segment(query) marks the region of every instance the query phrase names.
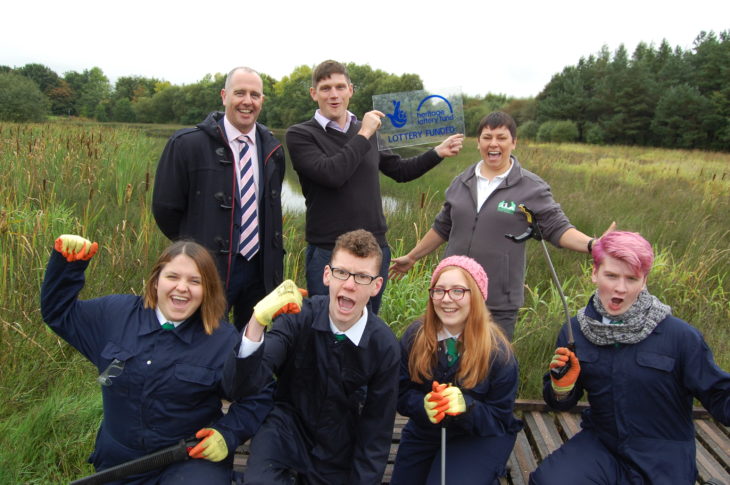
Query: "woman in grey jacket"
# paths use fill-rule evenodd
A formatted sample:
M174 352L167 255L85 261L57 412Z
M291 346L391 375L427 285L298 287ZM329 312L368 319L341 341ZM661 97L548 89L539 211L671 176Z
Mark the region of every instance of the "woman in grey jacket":
M510 115L502 112L493 112L482 119L478 127L478 146L482 159L455 177L445 194L445 202L432 227L408 254L394 259L390 268L391 277L405 274L417 260L431 253L447 242L444 257L455 255L466 255L478 261L489 275L489 297L487 304L495 322L501 327L509 339L513 337L517 314L524 301L523 289L525 274L525 245L514 243L503 236L508 233L517 234L524 232L526 221L517 208L519 204L524 204L533 211L539 221L543 236L555 246L588 253L593 239L575 228L552 196L550 187L543 179L522 167L512 152L516 146L516 124Z

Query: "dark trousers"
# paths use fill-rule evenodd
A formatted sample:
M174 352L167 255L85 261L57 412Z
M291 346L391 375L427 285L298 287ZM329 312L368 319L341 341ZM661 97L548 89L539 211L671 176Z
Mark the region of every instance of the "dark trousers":
M315 446L302 432L297 426L294 420L286 411L276 406L261 426L251 442L250 453L244 478L244 485L347 485L349 470L341 465L338 469L335 464L316 461L308 451Z
M502 329L510 342L513 340L514 332L517 319L518 310L490 310L493 321Z
M226 293L229 309L233 308L233 323L239 331L247 324L253 312L253 308L267 293L263 283L260 251L251 260L247 260L237 253L233 258L228 288Z
M110 485L194 485L202 484L221 485L231 485L232 479L232 468L234 453L230 452L228 457L220 462L212 462L205 459L192 459L172 464L164 468L143 474L125 478L124 480L110 482Z
M305 256L307 288L309 296L320 295L329 295L328 287L324 285L323 281L324 267L330 263L332 251L320 248L309 244L306 249L306 258ZM370 299L368 306L373 313L377 314L380 308L382 299L382 295L385 290L388 278L388 269L391 258L391 252L389 246L381 247L383 254L383 260L381 265L380 274L383 278L383 284L379 293Z
M474 436L451 432L447 427L446 454L446 482L450 484L497 485L499 477L505 475L506 471L505 465L514 446L516 435L512 434L497 436ZM434 434L430 429L428 433L421 433L417 427L411 423L404 428L395 462L391 481L391 485L437 485L441 483L441 447L440 434Z
M637 471L629 467L615 456L599 439L591 430L582 430L557 450L547 457L530 476L529 483L533 485L556 485L579 484L608 485L622 484L631 485L639 485L647 483ZM677 483L682 483L680 479Z

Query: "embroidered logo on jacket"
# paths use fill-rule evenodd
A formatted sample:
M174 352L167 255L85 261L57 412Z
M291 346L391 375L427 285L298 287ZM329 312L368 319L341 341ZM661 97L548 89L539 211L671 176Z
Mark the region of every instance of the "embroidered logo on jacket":
M499 212L503 212L509 214L515 214L517 208L517 204L513 201L506 201L504 200L498 203L497 209Z

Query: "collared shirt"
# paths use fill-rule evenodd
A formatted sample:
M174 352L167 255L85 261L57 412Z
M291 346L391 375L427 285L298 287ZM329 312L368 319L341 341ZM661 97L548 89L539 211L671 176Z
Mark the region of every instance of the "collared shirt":
M337 328L331 318L329 316L330 330L336 335L343 334L357 346L361 339L366 326L368 315L367 307L364 307L362 316L347 330L343 332L338 329ZM245 358L251 355L260 347L264 340L264 333L259 341L255 342L245 337L247 325L243 330L242 334L241 343L238 354L238 358Z
M256 147L256 127L255 123L252 130L247 133L243 133L239 130L224 116L224 122L225 132L228 139L227 141L234 155L235 159L236 173L240 175L241 169L239 156L242 146L238 138L242 136L248 136L249 140L249 150L251 153L251 162L253 167L254 177L254 184L258 198L260 196L259 181L260 176L259 172L258 155L258 151Z
M437 341L439 341L440 342L449 338L455 338L457 341L461 333L457 333L456 335L452 335L447 329L443 328L442 328L438 331L437 336Z
M340 127L338 123L325 117L318 108L314 116L315 120L325 129L329 127L338 131L345 133L347 132L352 122L356 121L357 117L351 112L347 111L347 119L346 123L344 127Z
M487 199L507 176L515 164L510 159L510 167L503 173L496 176L491 180L485 177L481 173L481 167L484 162L482 160L475 166L475 173L477 180L477 213L481 208L481 207Z
M339 330L334 323L331 317L329 318L330 328L335 335L344 334L354 345L358 346L366 326L368 315L367 307L364 307L362 316L348 329L344 332Z
M184 322L181 321L177 322L166 319L166 318L160 310L159 307L156 307L155 310L156 315L159 322L161 326L166 323L170 323L174 325L175 329L176 328L182 323Z

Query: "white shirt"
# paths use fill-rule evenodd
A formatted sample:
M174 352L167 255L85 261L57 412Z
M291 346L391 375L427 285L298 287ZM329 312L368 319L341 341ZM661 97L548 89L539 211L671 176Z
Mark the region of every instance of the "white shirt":
M367 307L364 307L362 316L345 332L339 331L330 317L329 319L330 325L330 330L336 335L344 334L345 336L357 346L362 337L365 329L368 316ZM252 341L245 336L247 326L244 328L238 355L239 358L245 358L251 355L260 347L264 340L265 333L263 334L259 342Z
M491 180L485 177L481 173L481 167L484 162L482 160L475 166L475 173L477 180L477 211L478 213L484 203L487 199L507 176L514 165L511 159L510 161L510 167L503 173L496 176Z
M449 331L444 328L441 328L437 334L437 341L440 342L449 338L453 338L457 340L459 339L460 333L455 334L457 335L452 335Z
M259 175L258 152L256 145L256 126L255 123L251 131L247 133L243 133L230 123L227 117L224 117L224 125L228 143L231 149L234 154L237 180L240 179L241 166L239 157L242 146L238 138L242 136L248 136L249 140L249 150L251 154L251 162L253 167L254 181L257 197L260 197L259 183L260 173Z
M351 123L357 120L357 117L351 112L347 111L347 119L346 123L344 127L340 127L338 123L325 117L318 108L314 116L315 120L326 130L327 126L341 132L346 133L349 128Z
M174 321L171 321L165 318L165 317L160 310L159 307L156 307L155 310L157 318L161 326L165 323L169 323L173 324L176 328L182 323L184 323L182 321L178 322Z

